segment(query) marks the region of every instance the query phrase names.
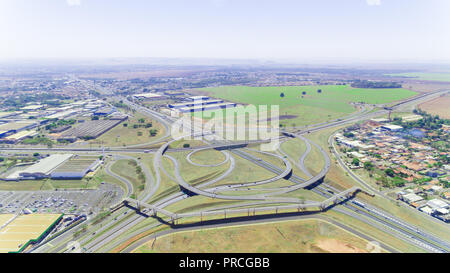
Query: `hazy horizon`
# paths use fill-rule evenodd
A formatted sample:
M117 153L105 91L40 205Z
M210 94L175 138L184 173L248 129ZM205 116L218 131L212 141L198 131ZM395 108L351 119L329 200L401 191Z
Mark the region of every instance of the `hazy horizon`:
M291 0L272 1L262 0L200 0L187 2L180 0L163 1L69 0L0 0L0 60L6 61L43 59L60 60L154 58L186 59L253 60L268 62L295 63L450 63L450 18L447 14L450 9L450 0L342 0L295 1Z

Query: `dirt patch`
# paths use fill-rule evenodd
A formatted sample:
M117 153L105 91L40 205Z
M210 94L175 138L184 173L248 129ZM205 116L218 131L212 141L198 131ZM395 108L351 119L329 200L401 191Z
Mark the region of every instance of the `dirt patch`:
M443 118L450 118L450 106L449 108L450 102L450 95L445 95L447 96L442 96L429 101L421 104L420 103L419 108L429 113L434 115L438 115Z
M334 239L323 239L318 241L319 242L314 245L315 248L318 248L326 252L335 253L367 253L367 251L358 248L351 245L347 243L344 243L338 240Z

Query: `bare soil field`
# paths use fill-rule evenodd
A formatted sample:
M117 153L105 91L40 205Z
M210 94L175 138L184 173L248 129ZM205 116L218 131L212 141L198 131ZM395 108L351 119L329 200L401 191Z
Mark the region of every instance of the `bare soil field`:
M431 114L438 115L443 118L445 118L449 119L450 117L450 96L448 95L447 95L443 97L439 97L419 105L420 109L421 109Z
M450 83L446 82L434 82L414 81L409 81L402 83L404 88L414 91L422 93L432 92L444 89L450 89Z

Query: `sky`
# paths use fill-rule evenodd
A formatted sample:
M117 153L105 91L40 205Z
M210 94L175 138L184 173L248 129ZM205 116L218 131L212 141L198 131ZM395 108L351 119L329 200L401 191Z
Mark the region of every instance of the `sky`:
M0 0L0 59L55 58L70 58L153 57L288 60L310 61L315 60L380 61L450 61L450 0L250 0Z

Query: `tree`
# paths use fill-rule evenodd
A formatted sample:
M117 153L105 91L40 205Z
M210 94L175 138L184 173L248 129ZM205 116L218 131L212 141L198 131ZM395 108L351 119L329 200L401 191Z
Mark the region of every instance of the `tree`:
M304 90L302 93L302 95L306 95L307 94Z
M322 93L322 90L320 89L317 90L318 93Z
M98 116L94 116L93 115L92 120L99 120L99 117Z
M374 164L373 166L372 162L368 161L366 162L364 162L364 167L365 169L370 171L373 170Z
M394 177L395 175L394 171L391 169L386 169L385 171L386 175L391 176L389 177Z
M189 148L190 146L190 144L189 143L185 143L184 145L183 143L183 148Z
M285 96L286 95L282 92L280 95L281 98L284 98Z
M155 136L157 134L157 130L155 129L151 129L149 132L151 136Z
M138 136L142 136L142 132L140 131L138 132L137 133Z
M352 164L356 166L359 166L360 162L361 161L357 158L353 158Z

